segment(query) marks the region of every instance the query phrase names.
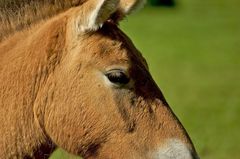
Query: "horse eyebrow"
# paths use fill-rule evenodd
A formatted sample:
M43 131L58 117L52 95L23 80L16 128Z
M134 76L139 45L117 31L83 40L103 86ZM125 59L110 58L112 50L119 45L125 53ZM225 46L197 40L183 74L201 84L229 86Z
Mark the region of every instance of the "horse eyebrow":
M31 26L31 25L43 20L50 18L70 8L75 7L81 5L87 1L88 0L0 0L0 29L1 27L0 34L0 41L5 37L17 31L20 31Z

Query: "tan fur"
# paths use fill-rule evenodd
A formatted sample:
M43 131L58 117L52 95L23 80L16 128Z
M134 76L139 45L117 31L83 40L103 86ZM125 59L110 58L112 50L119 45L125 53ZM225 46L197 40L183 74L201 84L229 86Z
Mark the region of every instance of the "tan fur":
M22 32L17 32L7 39L0 43L0 119L1 123L0 132L0 159L25 158L47 158L52 151L58 146L75 155L81 155L85 158L106 159L121 159L126 158L151 159L148 155L151 151L165 144L165 140L173 138L181 140L194 154L195 150L186 132L169 107L159 89L149 74L145 60L134 46L129 38L111 21L106 21L102 28L94 32L87 32L77 33L75 26L75 18L79 12L79 7L83 8L88 6L84 4L78 7L72 8L48 20L41 22ZM116 88L106 85L104 71L114 67L126 67L132 82L124 88ZM92 10L85 8L86 12Z
M133 11L142 7L143 7L143 6L146 2L146 0L122 0L121 2L120 0L120 4L119 7L122 12L126 14L129 14Z
M60 13L72 7L75 7L80 5L84 3L86 0L0 0L0 41L5 37L11 34L17 30L18 31L22 30L42 20L50 18L55 15Z

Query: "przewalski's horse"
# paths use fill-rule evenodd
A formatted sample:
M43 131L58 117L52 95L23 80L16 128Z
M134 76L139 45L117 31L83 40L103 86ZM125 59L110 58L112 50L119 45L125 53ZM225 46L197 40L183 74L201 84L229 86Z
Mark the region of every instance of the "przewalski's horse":
M144 59L128 37L118 28L117 23L125 16L141 6L143 2L139 0L61 0L57 1L51 0L13 0L1 1L0 21L1 31L0 58L0 155L0 159L25 158L47 158L53 152L56 147L60 147L72 154L81 155L85 158L108 159L196 159L197 157L194 147L184 128L172 112L159 89L149 73L147 65Z

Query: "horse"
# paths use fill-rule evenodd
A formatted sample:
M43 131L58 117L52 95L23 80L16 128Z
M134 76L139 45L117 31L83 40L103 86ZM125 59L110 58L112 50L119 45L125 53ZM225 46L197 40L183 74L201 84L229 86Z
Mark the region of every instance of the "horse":
M41 1L33 0L0 0L0 42L0 119L1 123L0 132L0 159L11 159L15 158L24 159L32 158L41 159L48 158L58 146L67 152L88 159L121 159L125 158L136 159L198 159L198 155L188 134L169 106L158 86L150 75L147 62L133 43L119 28L118 23L131 13L144 5L144 0L45 0Z

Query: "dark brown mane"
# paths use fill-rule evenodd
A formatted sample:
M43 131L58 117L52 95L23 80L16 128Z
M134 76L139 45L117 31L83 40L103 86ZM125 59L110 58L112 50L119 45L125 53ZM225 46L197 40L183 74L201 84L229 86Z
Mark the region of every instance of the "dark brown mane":
M0 40L1 42L3 38L16 31L19 31L39 21L53 16L63 11L72 7L80 5L86 1L87 0L0 0Z

